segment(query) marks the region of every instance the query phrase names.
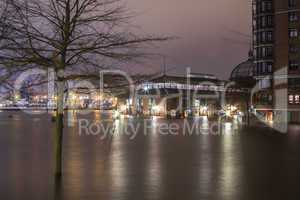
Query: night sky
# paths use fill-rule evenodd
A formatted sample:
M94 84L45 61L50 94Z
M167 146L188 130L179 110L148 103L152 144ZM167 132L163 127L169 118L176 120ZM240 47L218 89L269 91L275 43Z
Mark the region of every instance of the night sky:
M125 0L129 9L139 14L133 21L144 33L164 35L177 36L179 39L169 42L160 44L160 48L155 48L156 53L161 53L167 55L167 64L171 74L180 74L184 73L186 67L191 67L193 72L204 73L212 73L223 79L227 79L230 75L231 70L238 64L247 59L251 38L251 0L145 0ZM161 71L162 61L158 57L157 61L151 60L139 67L139 70L144 72L145 68L150 72Z

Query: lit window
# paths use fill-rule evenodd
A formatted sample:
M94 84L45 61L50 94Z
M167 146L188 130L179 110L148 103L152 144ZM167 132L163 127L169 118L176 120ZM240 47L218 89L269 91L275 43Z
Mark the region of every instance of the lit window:
M271 63L267 63L267 69L269 70L267 70L270 74L273 70L273 64Z
M200 100L198 100L196 99L194 103L195 108L196 107L200 107Z
M262 57L265 57L266 55L266 48L264 46L262 49Z
M295 95L295 103L298 104L300 103L300 96L299 95Z
M267 39L268 41L272 41L273 39L273 33L271 32L267 32Z
M270 103L271 101L272 103L273 97L273 96L271 95L267 96L270 98L268 99Z
M271 85L271 83L269 79L263 79L259 81L260 90L261 89L265 89L270 87Z
M298 37L298 30L296 29L289 29L289 37L292 38Z
M291 22L298 21L298 18L297 13L293 12L290 12L289 15L289 21Z
M294 96L293 95L289 95L289 104L293 104L294 102Z
M256 6L253 6L253 14L256 14Z

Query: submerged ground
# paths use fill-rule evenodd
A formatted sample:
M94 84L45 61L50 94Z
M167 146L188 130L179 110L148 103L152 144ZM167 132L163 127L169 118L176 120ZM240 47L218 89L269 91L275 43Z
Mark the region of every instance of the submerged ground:
M84 200L139 200L143 199L156 200L214 200L240 200L279 199L298 200L300 196L299 184L300 180L300 130L297 126L287 134L281 134L264 127L252 127L247 129L235 124L223 123L221 134L210 134L204 131L199 134L183 135L180 128L177 135L158 131L160 124L169 124L176 123L180 127L184 126L184 120L151 119L145 124L145 119L121 119L113 123L114 132L101 139L104 133L98 134L96 124L89 127L93 134L81 133L85 121L81 121L82 127L79 126L80 119L88 120L88 123L100 123L109 117L96 112L78 116L73 113L65 127L66 132L64 138L64 175L61 184L55 184L53 177L53 158L54 124L51 120L51 116L46 114L38 115L29 115L22 112L0 112L0 198L7 200L19 199L42 200L54 199L73 200L77 199ZM128 126L129 123L142 125L137 129L138 133L134 136L126 134L122 134L123 126ZM200 118L201 127L205 127L212 123ZM143 126L148 126L146 134ZM113 122L104 122L108 125Z

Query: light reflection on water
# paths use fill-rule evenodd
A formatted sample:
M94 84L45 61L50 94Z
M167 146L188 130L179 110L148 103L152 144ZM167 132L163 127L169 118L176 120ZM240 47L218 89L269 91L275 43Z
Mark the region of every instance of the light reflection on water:
M113 199L120 199L120 197L126 193L126 172L128 169L126 168L127 164L126 165L126 160L124 157L124 152L122 152L122 146L123 144L119 135L115 135L112 141L112 153L110 159L110 164L111 168L110 170L112 182L111 185L113 189L112 196Z
M224 125L224 129L222 130L224 130L223 134L225 135L229 135L233 134L233 132L232 123L230 122L225 122Z
M238 187L239 183L239 168L235 166L235 159L233 156L235 152L234 153L233 140L233 136L229 133L231 129L231 124L226 123L225 126L225 137L223 138L222 149L222 153L223 151L221 166L222 166L221 171L221 176L220 187L223 194L223 196L228 197L228 199L231 199L233 194L234 194Z
M161 171L162 171L161 166L161 158L159 154L160 152L160 144L159 135L157 134L156 133L155 129L152 129L152 132L148 135L149 139L148 137L149 148L147 156L148 160L146 164L146 182L148 186L147 190L149 190L152 195L153 199L157 199L161 196L162 184L162 179L161 181L162 176ZM156 118L153 122L153 127L158 122Z
M206 132L203 134L208 134L210 130L210 126L208 125L210 125L207 117L202 117L204 118L197 119L197 121L200 120L201 122L200 127L201 131Z
M98 112L87 115L74 114L72 123L76 126L66 128L66 133L64 139L64 176L61 188L62 192L61 199L84 199L88 200L105 199L159 199L163 200L184 199L237 199L259 199L263 191L266 199L282 199L279 194L284 194L284 199L294 199L299 196L298 184L300 175L300 160L299 156L300 148L300 143L297 126L293 128L295 134L278 134L266 129L255 129L243 130L238 123L221 123L223 134L217 135L204 134L200 135L161 135L157 133L157 125L165 122L169 123L174 122L181 124L181 120L154 119L149 126L149 132L145 136L142 131L133 141L122 133L122 128L130 121L136 123L137 119L132 118L128 119L124 118L114 121L115 130L111 136L103 140L91 135L79 137L77 123L80 118L88 118L95 122L106 118ZM1 161L0 170L0 190L1 198L8 200L13 199L53 199L54 195L53 182L53 135L54 125L51 121L51 116L40 116L40 120L34 120L38 117L30 118L26 114L14 113L12 118L8 118L8 113L0 113L1 124L0 145L0 157ZM201 128L207 128L212 122L206 119L199 119ZM268 185L273 189L268 189Z

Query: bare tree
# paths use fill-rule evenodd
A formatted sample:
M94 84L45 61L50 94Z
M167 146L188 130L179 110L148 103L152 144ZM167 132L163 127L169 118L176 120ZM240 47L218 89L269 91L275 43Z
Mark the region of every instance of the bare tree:
M0 25L1 23L0 30L0 47L1 47L4 40L6 34L8 30L8 26L6 24L5 26L8 15L7 9L8 7L7 1L6 3L5 1L1 3L0 12ZM6 71L3 66L0 66L0 85L4 83L7 79L8 76L7 75Z
M44 69L53 69L55 73L57 99L55 155L56 155L56 165L55 172L56 176L61 176L62 172L62 156L64 101L64 93L66 81L72 78L81 77L84 73L85 77L94 76L99 69L106 68L109 60L127 61L144 55L142 50L145 44L170 39L166 37L139 36L131 32L128 23L131 16L124 5L121 0L1 0L1 5L7 4L7 9L14 13L0 23L0 28L9 27L10 33L5 35L3 38L5 42L0 46L0 65L6 66L7 70L11 71L36 67Z

